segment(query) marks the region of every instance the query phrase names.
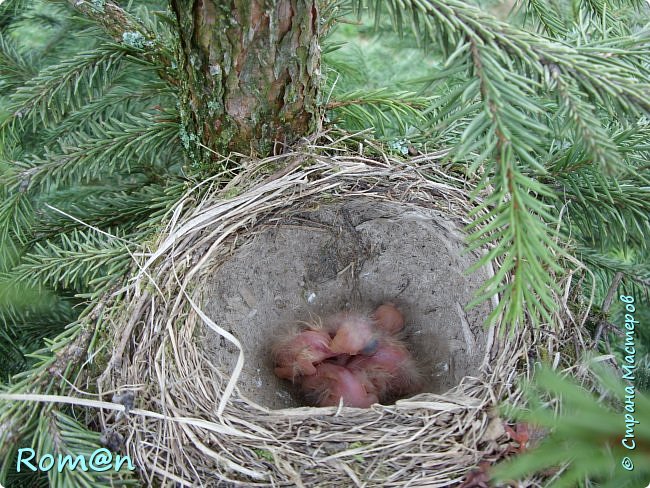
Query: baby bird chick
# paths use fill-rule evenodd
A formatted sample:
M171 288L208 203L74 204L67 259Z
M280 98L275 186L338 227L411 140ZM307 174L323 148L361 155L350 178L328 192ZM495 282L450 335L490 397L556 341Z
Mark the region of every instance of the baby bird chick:
M302 381L302 388L305 395L310 402L319 406L338 406L341 398L345 406L360 408L367 408L378 401L377 395L372 392L367 391L360 379L345 367L332 363L326 362L316 365L316 375L305 376Z
M347 354L351 355L362 354L371 354L377 349L379 334L371 319L361 314L350 312L341 312L326 318L324 324L325 328L333 337L330 347L331 351L337 354Z
M275 363L274 373L281 378L295 381L296 377L303 375L312 375L316 373L316 364L334 355L330 348L331 339L328 333L323 330L318 330L308 329L299 332L295 332L275 343L272 350Z
M419 371L411 355L402 342L388 337L381 337L376 352L370 356L357 356L348 361L347 368L354 374L364 374L373 386L373 389L381 400L385 400L393 396L399 396L414 392L418 388L420 381Z
M403 329L405 325L404 317L400 310L391 302L387 302L376 308L371 317L375 322L376 327L382 331L394 336Z

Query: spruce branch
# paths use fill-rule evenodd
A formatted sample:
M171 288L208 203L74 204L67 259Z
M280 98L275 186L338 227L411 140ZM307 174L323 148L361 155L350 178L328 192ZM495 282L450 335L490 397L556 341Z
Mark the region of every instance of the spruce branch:
M61 386L64 390L69 387L65 382L61 385L61 376L53 375L58 371L56 353L74 349L81 358L92 334L85 333L81 325L77 323L60 333L52 343L30 355L35 361L31 368L18 374L13 377L12 383L5 385L0 385L0 391L6 392L37 391L43 393L60 391ZM37 431L38 419L44 410L39 406L23 402L10 402L0 401L0 458L7 459L19 447L32 444L32 440L38 435ZM5 483L9 472L9 463L1 463L0 468L0 483ZM84 342L84 349L78 346Z
M136 235L144 234L146 230L139 231L138 226L147 222L152 226L160 220L152 215L171 206L175 199L171 197L165 184L149 184L144 180L136 181L116 191L116 187L109 185L90 185L61 190L47 195L47 204L69 215L79 216L84 223L103 229L119 226L129 240L137 239ZM42 214L38 222L33 228L34 234L40 237L52 237L60 233L66 233L80 227L79 223L60 212L48 211ZM168 180L163 182L170 184Z
M368 127L374 127L381 134L386 134L390 128L400 134L405 134L409 128L425 121L421 111L429 103L426 97L418 97L415 93L400 91L390 91L386 89L376 90L357 90L336 94L335 100L328 103L325 108L332 111L334 115L344 121L344 125L347 129L352 130Z
M583 245L595 248L606 249L614 248L626 252L630 249L647 250L647 236L650 231L650 187L639 186L638 174L631 171L616 178L606 178L592 168L587 167L577 171L567 171L553 176L560 187L558 193L562 194L567 213L569 226L567 233L579 238Z
M79 13L101 26L106 32L117 43L137 50L136 56L146 62L159 67L158 73L162 79L174 85L178 84L178 77L173 74L173 57L168 46L170 40L159 35L142 22L137 20L125 10L111 0L92 1L88 0L67 0L67 3Z
M568 29L565 20L562 15L557 9L553 2L538 0L524 0L516 2L519 4L517 8L525 12L524 25L529 18L542 29L545 33L554 38L562 38L566 36Z
M114 81L118 84L114 87L108 87L101 97L91 99L87 103L68 113L59 123L46 127L42 134L44 143L48 145L53 143L67 133L78 132L80 127L87 127L92 123L121 117L125 112L133 114L152 111L165 105L172 106L173 94L168 85L161 82L144 82L140 80L131 80L120 77ZM134 70L129 67L129 73L133 75Z
M101 123L89 123L89 132L72 134L63 140L59 140L56 147L46 150L44 157L34 156L27 161L16 163L16 167L22 169L13 176L14 181L27 181L29 190L37 187L51 189L83 181L88 182L103 175L107 176L115 172L143 171L143 165L153 164L160 155L174 153L174 148L178 147L178 122L173 120L161 120L154 116L147 114L133 115L125 114L125 121L111 119Z
M73 418L70 413L52 404L0 400L0 459L14 459L17 448L32 445L39 454L46 453L68 455L89 454L102 446L99 433L93 432ZM47 394L64 394L72 389L70 380L79 372L81 363L87 358L88 350L97 331L96 323L100 317L102 307L87 307L78 321L72 324L45 347L30 355L36 362L30 369L15 376L12 384L0 388L3 393L16 393L31 391ZM136 483L133 472L124 469L113 473L109 479L103 471L64 470L60 473L55 469L48 472L49 482L54 486L64 486L113 487L116 482L121 486L129 486ZM10 463L1 463L0 468L0 483L7 483L8 479L18 479L24 483L24 477L17 478L10 470Z
M634 471L621 476L620 460L629 453L620 443L621 408L616 401L628 384L614 377L612 372L593 364L593 368L598 376L600 395L594 395L579 384L546 367L541 368L535 376L533 384L526 385L525 394L527 402L526 408L518 407L508 408L508 414L520 421L543 428L549 433L534 449L505 461L493 470L494 481L498 483L520 478L529 474L560 466L565 467L554 480L553 486L564 487L576 487L587 481L609 488L632 487L644 486L650 471L648 463L635 463ZM634 398L636 406L634 417L639 422L634 433L641 460L650 439L650 428L646 427L650 419L650 396L638 390ZM555 413L552 405L561 402L562 408Z
M141 34L145 38L151 40L155 38L154 34L147 29L142 23L137 21L116 3L111 0L92 1L82 0L68 0L68 4L75 10L103 27L106 32L117 42L121 42L125 32L132 32Z
M55 335L49 333L55 330L57 334L61 326L73 322L75 315L72 311L72 303L49 290L43 289L41 285L35 287L22 284L17 284L11 275L3 272L0 276L0 329L26 344L33 341L39 342L43 337Z
M553 273L561 273L561 269L555 262L557 254L561 254L555 235L548 224L553 220L549 206L539 200L553 197L551 190L538 181L525 175L517 161L524 161L534 168L543 172L544 168L535 160L534 153L540 150L542 139L537 135L546 133L546 127L535 121L535 116L542 112L542 107L526 101L526 93L530 88L517 77L503 77L495 59L476 44L471 42L470 48L475 74L480 82L478 88L485 108L465 130L456 154L457 159L465 157L477 147L484 145L495 158L494 169L487 174L481 189L487 189L489 176L490 193L476 211L474 223L468 227L475 232L469 238L470 248L476 249L490 242L495 243L490 251L475 267L483 266L495 258L500 262L500 270L479 289L478 296L470 305L482 302L497 293L502 294L500 304L487 319L493 321L502 316L504 321L512 327L523 320L527 310L534 324L539 324L541 318L548 321L556 306L551 294L557 291ZM508 273L512 274L512 282L504 282Z
M534 187L544 196L549 197L547 190L521 173L514 163L511 151L504 147L502 158L499 163L499 172L490 181L494 187L476 211L475 216L481 215L468 228L474 231L468 239L470 249L477 249L490 243L490 250L471 269L476 269L496 259L500 264L498 272L481 286L476 297L469 306L479 303L490 298L497 293L502 294L499 306L493 310L487 321L493 321L502 316L504 323L511 326L523 320L527 311L536 326L542 319L550 321L550 314L556 307L552 293L557 291L555 275L563 271L556 261L562 252L556 242L556 237L549 224L552 217L546 207L529 188ZM511 281L504 281L509 273L512 277Z
M647 79L639 80L639 74L622 58L605 44L596 51L593 46L583 47L562 44L516 28L498 20L475 7L453 0L391 0L385 3L393 10L409 10L415 22L421 25L419 30L430 39L442 37L448 40L442 46L457 46L460 40L470 41L496 56L500 56L523 74L542 80L547 79L549 69L554 66L562 76L574 82L585 92L600 102L612 106L619 106L629 111L642 113L650 110L650 85ZM640 48L647 50L650 43L647 32L639 32L634 36ZM359 6L366 4L379 15L381 11L381 3L355 1Z
M483 178L483 202L476 213L470 241L473 248L489 245L490 251L480 264L496 258L500 263L500 271L481 290L478 302L500 292L503 298L492 319L503 312L507 323L513 324L523 318L525 302L534 322L549 318L556 305L552 298L556 273L562 273L555 260L563 253L551 225L558 219L553 213L559 208L554 183L557 158L553 158L554 136L565 144L570 134L573 154L580 154L582 162L594 177L588 182L604 189L610 210L619 206L615 199L635 200L617 184L610 185L600 171L627 173L617 144L601 121L604 113L614 126L629 124L632 119L650 111L650 86L647 66L641 61L650 50L650 38L645 30L625 37L601 37L573 46L512 27L471 6L455 1L429 0L395 1L385 3L389 16L398 31L409 13L414 34L437 40L446 59L440 70L428 76L429 90L435 88L439 94L428 109L431 124L425 131L452 145L450 153L454 160L467 162L470 174L480 170ZM611 224L624 231L621 238L628 238L627 223L646 228L647 216L635 223L627 216ZM550 14L546 18L549 29L561 31L559 15ZM358 1L357 6L367 5L379 19L384 4ZM627 215L646 209L634 204ZM607 216L603 213L594 219L604 224ZM579 188L575 196L584 202L585 196ZM594 213L581 207L587 217Z
M610 255L606 255L596 249L579 246L576 250L576 254L582 261L591 265L596 269L605 270L608 272L608 276L601 276L601 281L604 283L611 281L611 276L620 272L628 283L636 283L641 289L650 287L650 264L644 260L643 255L639 257L638 262L630 262L620 258Z
M118 278L124 275L130 265L131 259L124 243L116 239L110 241L104 236L97 236L92 229L85 232L76 230L69 234L62 234L58 239L36 243L33 249L24 256L21 263L12 270L12 280L16 283L23 283L35 286L45 282L54 289L62 289L73 288L92 298L100 295Z
M10 193L7 187L0 189L3 190L0 194L3 198L0 202L0 236L2 244L0 248L0 255L2 255L4 263L10 262L9 253L15 253L17 250L16 245L25 245L30 237L30 229L34 218L34 214L32 202L30 198L25 192L22 183L18 183L18 187L15 191Z
M14 42L9 38L0 32L0 94L3 94L20 86L37 73L28 55L21 54Z
M557 85L558 101L561 108L560 117L566 115L572 122L571 126L575 128L575 140L585 145L585 150L588 155L593 158L593 162L602 166L605 171L612 174L619 165L621 158L616 146L610 137L608 132L602 127L601 122L595 115L595 108L589 103L583 100L575 91L570 89L558 73L554 66L551 70L551 75Z
M120 72L121 65L127 54L128 50L112 45L105 44L92 51L80 53L72 58L55 65L48 67L15 91L11 97L12 104L10 109L14 116L10 121L15 123L29 121L34 129L37 123L47 125L60 120L66 112L73 110L79 105L82 100L91 99L98 95L97 88L105 86Z
M45 453L77 456L82 455L89 458L94 451L103 447L100 442L100 434L89 430L70 415L51 407L45 407L39 419L37 445L36 453ZM113 487L118 479L120 486L137 486L126 464L122 464L119 471L111 470L110 478L100 471L90 469L86 471L82 470L69 471L53 469L48 472L48 476L51 486L69 486L73 484L78 487Z

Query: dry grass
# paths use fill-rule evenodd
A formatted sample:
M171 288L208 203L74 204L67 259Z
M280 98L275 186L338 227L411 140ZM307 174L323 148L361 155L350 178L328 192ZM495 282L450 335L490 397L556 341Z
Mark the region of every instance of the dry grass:
M100 420L104 430L119 430L127 439L128 454L134 459L147 483L158 485L198 486L399 487L409 486L444 487L459 481L481 461L499 459L507 441L494 407L505 399L514 404L522 402L518 382L532 371L530 350L537 348L558 361L566 329L563 320L575 322L565 306L552 333L520 327L512 338L502 338L490 330L482 369L445 395L421 394L393 405L375 405L369 409L333 408L301 408L271 411L238 395L237 378L246 359L241 353L234 371L218 371L201 348L201 333L207 325L242 351L238 340L200 310L199 283L242 242L279 220L292 208L360 196L401 202L406 205L436 208L468 222L467 215L471 208L468 184L443 173L438 164L445 154L435 153L412 158L409 165L388 155L371 159L362 141L357 152L350 152L341 141L330 140L326 145L308 143L292 152L259 161L245 160L238 175L222 188L218 177L188 191L171 216L168 225L151 254L140 258L132 280L106 306L113 349L110 364L98 383L102 395L132 390L137 408L127 413L100 407ZM269 176L269 167L287 168ZM557 300L566 304L568 293Z

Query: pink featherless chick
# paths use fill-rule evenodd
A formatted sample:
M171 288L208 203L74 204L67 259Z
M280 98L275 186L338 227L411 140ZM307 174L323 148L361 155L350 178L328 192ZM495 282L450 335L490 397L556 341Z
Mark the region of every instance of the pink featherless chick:
M322 407L329 406L338 406L341 398L345 406L360 408L367 408L378 401L377 395L368 391L360 379L344 367L333 363L326 362L316 365L316 374L304 377L302 381L302 389L307 399L311 403Z
M403 329L405 325L404 317L400 310L391 302L386 302L376 308L371 317L375 322L375 324L378 329L391 335L395 335Z
M347 368L354 374L364 374L372 384L380 399L385 400L391 397L414 393L420 384L420 375L416 364L407 348L401 341L388 337L381 337L376 352L370 356L357 356L348 361Z
M347 354L351 355L362 354L371 354L376 350L380 334L369 317L358 313L350 312L340 312L325 319L324 323L324 327L330 334L333 338L330 345L331 351L338 354Z
M278 377L294 381L298 377L304 375L312 375L316 373L315 364L335 355L330 348L331 339L328 333L323 330L308 329L290 333L285 337L279 340L273 345L272 352L275 364L274 372Z

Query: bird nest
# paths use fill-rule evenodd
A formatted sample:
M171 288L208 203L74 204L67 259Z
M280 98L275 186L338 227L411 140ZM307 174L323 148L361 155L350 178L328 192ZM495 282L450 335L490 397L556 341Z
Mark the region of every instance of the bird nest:
M558 336L523 328L508 340L481 326L493 303L467 311L467 301L492 271L484 268L471 275L464 273L478 255L462 252L462 229L473 206L466 183L439 170L443 152L417 156L407 161L386 155L380 158L367 156L367 140L353 153L337 140L325 146L310 144L292 152L260 160L247 160L224 187L219 176L190 189L174 210L153 252L142 258L128 287L103 309L114 333L112 359L99 381L100 392L137 409L126 415L103 411L100 420L105 433L120 433L128 440L125 447L148 484L190 486L448 486L461 480L479 461L498 459L508 440L495 407L500 401L520 402L517 378L530 372L529 348L541 345L552 355L560 349ZM389 405L375 404L371 408L307 407L289 383L274 377L269 348L282 325L345 309L366 311L388 299L397 303L406 315L406 340L423 373L422 392Z

